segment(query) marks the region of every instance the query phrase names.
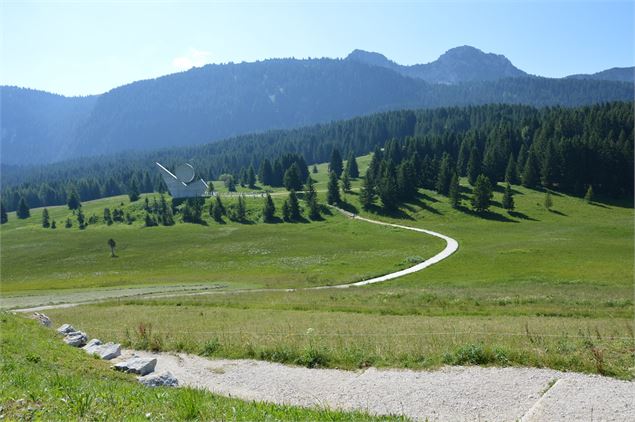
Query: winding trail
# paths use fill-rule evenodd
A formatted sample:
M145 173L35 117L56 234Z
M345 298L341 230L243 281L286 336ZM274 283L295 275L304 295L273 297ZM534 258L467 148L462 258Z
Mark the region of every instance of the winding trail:
M334 206L329 206L349 218L374 224L418 232L440 238L446 242L446 246L442 251L420 263L405 269L380 276L356 282L342 284L300 288L268 289L241 289L225 291L211 289L186 293L182 292L169 292L153 294L112 297L106 297L87 301L62 303L15 309L11 310L15 312L37 312L49 309L65 308L88 304L92 304L119 298L128 298L132 297L149 299L156 298L163 298L179 296L190 296L214 294L232 294L262 292L287 292L307 290L337 289L364 286L390 280L420 271L447 258L459 249L459 244L455 239L434 231L402 225L389 223L358 216L350 212Z

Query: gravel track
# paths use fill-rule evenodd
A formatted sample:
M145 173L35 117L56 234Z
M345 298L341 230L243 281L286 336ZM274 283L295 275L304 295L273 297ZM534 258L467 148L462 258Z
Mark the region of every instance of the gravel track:
M254 360L211 360L189 354L174 354L124 350L120 361L134 354L157 359L156 373L171 371L182 385L206 389L215 393L242 399L300 406L363 411L377 415L403 415L416 420L447 421L592 421L635 421L634 383L598 376L562 372L546 369L524 368L447 367L432 371L420 371L370 368L362 371L347 371L332 369L312 369Z

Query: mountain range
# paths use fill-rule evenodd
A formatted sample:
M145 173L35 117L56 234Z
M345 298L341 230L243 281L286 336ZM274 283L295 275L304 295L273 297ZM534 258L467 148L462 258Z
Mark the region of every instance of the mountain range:
M612 69L592 75L575 75L560 79L535 77L517 68L505 56L485 53L473 47L462 46L450 50L431 63L408 66L400 65L377 53L356 50L344 59L273 59L248 63L213 64L154 79L139 81L119 87L100 95L84 97L67 97L34 90L6 86L0 87L1 148L0 163L14 165L48 163L72 158L109 154L129 150L141 150L206 143L242 134L332 121L386 110L494 103L511 103L538 106L572 106L617 100L631 100L633 96L633 68Z

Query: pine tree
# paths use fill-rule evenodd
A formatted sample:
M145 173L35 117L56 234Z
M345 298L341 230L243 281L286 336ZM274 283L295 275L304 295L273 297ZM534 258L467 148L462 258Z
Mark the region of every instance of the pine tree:
M85 216L82 210L82 208L79 208L77 212L77 217L79 228L82 230L86 227Z
M513 154L510 154L510 155L506 169L505 176L505 182L509 183L510 184L518 184L518 173L516 165L516 161L514 158Z
M317 195L312 195L308 201L309 211L309 218L312 220L317 220L321 219L321 213L319 204L317 200Z
M242 222L246 221L246 205L245 200L243 195L241 194L238 199L236 210L236 220L240 222Z
M81 202L78 194L76 190L74 188L70 191L67 203L70 210L76 210L80 208L81 206Z
M69 218L67 218L65 224L65 228L72 228L72 220Z
M51 229L56 229L56 221L54 220L52 220L51 225Z
M318 170L317 165L314 164L312 169L312 173L317 174L318 172Z
M261 164L259 169L259 173L258 177L262 185L272 185L273 179L273 169L271 163L267 158Z
M450 203L453 208L457 209L461 207L461 198L459 178L458 173L455 171L449 185L449 195Z
M50 226L49 212L48 211L45 207L42 212L42 227L45 228L49 228Z
M115 257L115 251L116 243L114 239L110 238L107 242L108 245L111 251L111 257Z
M338 178L337 174L332 170L329 175L329 180L327 189L327 203L331 205L338 205L341 201L339 189Z
M466 176L466 171L467 165L469 158L469 143L467 139L464 139L461 143L458 156L457 163L457 170L460 177Z
M264 202L262 214L263 216L263 221L266 223L271 223L275 221L275 206L273 201L269 193L267 193Z
M282 207L282 212L283 220L289 222L290 220L290 209L288 200L285 200Z
M345 192L350 192L351 188L351 183L349 175L350 174L346 171L344 171L342 177L342 190Z
M553 205L553 202L551 194L548 190L545 195L544 204L545 208L550 211Z
M475 185L473 190L472 205L475 211L480 212L484 212L489 208L491 200L493 195L492 190L491 183L488 177L482 174L477 177Z
M300 177L300 172L297 163L293 163L287 170L284 175L284 185L286 189L290 191L295 190L302 190L302 183Z
M473 147L471 150L469 159L467 167L467 173L468 181L470 185L474 186L478 177L481 173L481 160L479 152L477 148Z
M522 177L522 185L529 188L535 188L538 183L538 177L537 164L535 154L532 148L528 154L525 165Z
M370 209L374 203L376 195L375 190L373 185L368 182L368 178L366 177L362 180L360 194L359 198L362 206L365 210Z
M449 154L445 153L441 161L437 178L436 185L436 189L438 193L444 195L448 195L451 180L452 176L452 172Z
M343 170L343 164L341 155L338 149L334 148L332 152L331 158L329 166L329 171L335 173L338 179L341 175Z
M150 213L146 212L144 219L144 223L146 227L152 227L157 225L156 221ZM188 204L186 204L183 209L183 220L185 221L189 221L191 220L190 213L190 209Z
M589 185L589 186L584 197L585 201L590 204L593 200L593 189L591 185Z
M317 192L316 192L313 179L309 176L308 176L305 184L305 188L306 194L305 198L309 203L312 198L317 196Z
M0 202L0 224L4 224L8 222L8 216L5 208L3 203Z
M256 176L254 168L251 164L247 172L247 181L248 187L252 189L255 187L256 183Z
M106 207L105 209L104 207L104 221L107 225L111 225L113 224L113 220L111 214L110 209Z
M20 197L20 198L17 211L16 210L16 215L18 219L25 219L30 217L30 210L28 206L24 197Z
M242 188L243 187L247 186L247 172L244 167L240 169L239 176L239 182Z
M554 150L553 143L549 142L545 153L541 168L541 181L543 186L548 187L552 187L558 176L558 166L556 154Z
M398 186L395 168L391 162L387 167L383 176L378 183L378 193L384 209L389 210L394 210L397 206L399 201L398 192Z
M508 211L513 211L515 207L512 188L509 182L507 182L506 185L502 201L502 207Z
M220 195L217 194L213 200L212 200L210 208L210 216L217 222L223 222L222 218L225 213L225 209L223 205L221 200Z
M359 170L358 165L356 161L356 159L353 153L351 153L348 158L347 165L349 176L350 178L355 179L359 177Z
M288 201L289 209L289 218L293 221L297 221L301 219L301 211L298 200L297 196L294 190L290 190Z
M139 188L136 179L133 178L130 187L128 194L130 202L134 202L138 200L139 198L140 193L139 192Z

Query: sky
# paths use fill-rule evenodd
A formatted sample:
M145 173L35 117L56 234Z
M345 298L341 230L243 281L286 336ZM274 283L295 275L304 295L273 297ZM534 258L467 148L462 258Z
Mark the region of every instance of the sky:
M549 77L560 77L576 73L592 73L609 68L635 65L634 44L635 1L464 0L444 1L233 1L92 1L58 1L0 0L0 84L33 88L69 96L98 94L136 80L152 78L206 64L263 60L269 58L344 57L356 48L379 52L400 64L428 63L455 46L471 45L484 51L505 55L517 67L529 73Z

